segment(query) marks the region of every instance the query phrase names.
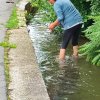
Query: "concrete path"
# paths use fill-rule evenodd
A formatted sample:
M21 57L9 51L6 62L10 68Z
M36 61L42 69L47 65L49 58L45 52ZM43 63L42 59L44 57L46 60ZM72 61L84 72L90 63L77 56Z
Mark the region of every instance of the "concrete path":
M9 53L10 65L10 71L11 81L9 87L10 91L11 90L9 95L11 99L12 100L50 100L47 92L45 84L43 80L42 75L41 73L38 65L37 62L34 49L32 46L31 40L30 39L27 33L27 29L25 28L20 28L22 29L18 29L11 31L12 34L10 36L10 42L14 43L18 46L17 47L16 49L10 49Z
M25 0L21 0L17 5L17 12L19 21L19 25L20 25L19 29L10 30L11 36L10 34L9 41L12 43L14 43L18 46L14 49L10 49L9 53L10 69L10 73L11 81L9 85L9 90L11 90L9 94L11 100L50 100L49 96L48 95L46 87L43 79L42 76L41 72L39 68L35 54L34 48L32 46L32 42L28 34L25 21L25 10L24 12L25 4Z
M5 25L7 20L8 20L11 13L12 8L14 4L10 3L6 3L7 0L0 0L0 42L4 40L4 38L6 30ZM4 71L4 48L0 46L0 100L7 100L6 93L6 85Z

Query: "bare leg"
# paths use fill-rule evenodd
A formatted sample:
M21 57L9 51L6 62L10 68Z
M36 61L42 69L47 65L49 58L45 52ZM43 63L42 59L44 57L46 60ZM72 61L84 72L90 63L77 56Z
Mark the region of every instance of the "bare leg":
M73 46L73 55L74 57L78 57L78 44L77 46Z
M65 60L65 55L66 49L60 49L59 58L61 60Z

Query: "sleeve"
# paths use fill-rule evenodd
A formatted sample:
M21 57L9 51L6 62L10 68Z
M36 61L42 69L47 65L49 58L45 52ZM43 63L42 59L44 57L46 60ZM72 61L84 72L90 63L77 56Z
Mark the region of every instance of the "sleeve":
M59 4L55 4L54 6L54 10L57 16L57 19L60 23L62 21L64 17L63 14L62 9L61 11L61 6Z

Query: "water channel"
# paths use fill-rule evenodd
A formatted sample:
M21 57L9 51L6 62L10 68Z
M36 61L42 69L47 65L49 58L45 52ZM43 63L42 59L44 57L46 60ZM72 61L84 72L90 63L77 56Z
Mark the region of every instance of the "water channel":
M69 59L66 60L66 66L62 67L59 64L57 60L57 56L58 57L61 40L61 35L56 35L52 33L47 29L47 25L41 21L41 17L38 13L37 15L35 15L32 21L33 22L28 25L29 33L29 35L33 43L33 46L35 50L39 66L41 70L49 95L51 100L100 100L100 67L93 66L91 63L87 62L86 62L85 58L81 58L76 62ZM71 47L69 44L67 51L66 57L70 56L72 51ZM80 44L82 42L83 42L81 38Z

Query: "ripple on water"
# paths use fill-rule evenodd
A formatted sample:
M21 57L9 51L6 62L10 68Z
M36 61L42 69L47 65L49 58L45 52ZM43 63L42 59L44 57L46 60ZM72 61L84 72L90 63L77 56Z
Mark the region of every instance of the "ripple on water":
M100 69L96 67L91 65L90 63L86 62L84 58L82 58L75 62L76 61L68 60L67 58L66 63L66 65L62 67L62 65L61 67L56 59L56 58L59 53L59 46L61 42L59 38L58 40L59 35L50 34L50 32L47 28L48 25L44 23L41 23L39 15L36 15L34 18L32 23L28 26L29 34L33 43L33 45L35 49L36 54L39 65L42 72L43 77L45 81L49 95L50 95L51 100L100 100L100 87L99 82L100 84L100 77L99 79L100 73ZM67 55L70 55L71 51L72 53L70 46L68 48L69 52L67 52Z

